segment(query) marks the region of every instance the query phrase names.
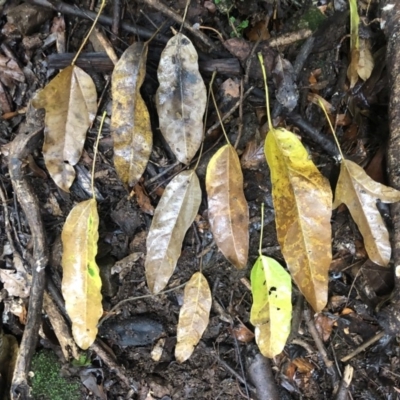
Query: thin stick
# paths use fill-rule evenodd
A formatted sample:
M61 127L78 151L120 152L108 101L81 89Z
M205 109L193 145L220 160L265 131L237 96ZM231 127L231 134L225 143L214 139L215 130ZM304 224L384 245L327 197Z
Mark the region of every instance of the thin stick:
M213 100L214 105L216 109L217 115L220 122L221 127L223 131L223 133L227 142L227 144L231 145L231 144L228 137L224 127L222 119L216 101L212 87L210 87L211 96Z
M366 341L356 349L340 360L342 362L346 362L357 355L363 351L368 347L379 340L385 335L385 331L381 331L374 336L370 339Z
M269 131L272 131L273 129L272 121L270 111L269 95L267 83L266 68L265 70L264 60L261 52L258 53L258 58L261 66L264 83L265 92L266 104L266 109L268 120Z
M98 326L99 326L105 322L103 321L105 321L112 316L112 313L123 305L129 302L139 300L141 299L154 297L168 293L174 291L183 287L188 283L186 282L182 284L170 289L154 294L145 295L133 297L128 298L121 301L111 308L107 315L106 315L99 321Z
M243 128L243 95L244 85L243 78L241 79L240 88L239 108L239 116L238 131L238 135L234 145L234 147L236 150L239 143L242 136Z
M103 9L105 6L105 0L102 0L102 2L100 8L94 21L88 33L84 39L81 45L71 63L71 65L74 65L80 53L86 44L98 20L101 13L102 13Z
M94 185L95 164L98 148L99 141L105 118L106 118L107 113L105 112L104 112L101 120L100 125L95 144L94 149L93 159L92 166L91 186L91 187L93 198L95 198Z

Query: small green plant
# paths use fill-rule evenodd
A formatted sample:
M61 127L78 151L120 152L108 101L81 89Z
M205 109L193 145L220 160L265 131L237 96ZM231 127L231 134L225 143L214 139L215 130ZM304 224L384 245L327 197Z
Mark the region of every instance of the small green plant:
M249 24L249 22L250 21L246 20L239 22L235 17L231 16L229 18L229 22L233 30L231 33L231 37L242 37L243 31L243 30L247 28Z
M33 375L31 379L32 391L33 398L37 400L80 400L80 383L75 380L69 380L60 375L61 369L61 364L55 354L51 351L43 350L33 356L31 368Z

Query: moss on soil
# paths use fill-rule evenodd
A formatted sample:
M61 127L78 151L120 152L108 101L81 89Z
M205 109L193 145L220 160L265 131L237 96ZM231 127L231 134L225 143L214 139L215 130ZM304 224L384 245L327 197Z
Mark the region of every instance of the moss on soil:
M33 397L38 400L78 400L81 398L80 393L80 383L76 380L67 379L61 375L61 364L55 354L50 351L44 350L35 354L32 360L31 370L34 375L31 379L32 391Z

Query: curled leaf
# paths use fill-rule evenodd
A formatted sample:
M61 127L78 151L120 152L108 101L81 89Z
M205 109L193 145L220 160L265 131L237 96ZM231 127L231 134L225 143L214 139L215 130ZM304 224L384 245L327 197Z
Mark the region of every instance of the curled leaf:
M207 281L201 272L196 272L191 278L185 287L183 304L180 311L177 333L177 343L175 351L175 356L178 362L182 363L190 357L193 352L194 348L198 343L207 327L209 321L209 317L212 301L211 292Z
M332 195L329 183L320 173L309 157L306 150L298 138L291 132L283 128L270 130L265 141L265 155L271 171L272 194L276 217L277 234L283 255L293 278L300 290L316 312L322 310L326 304L328 291L328 273L331 260L331 227L330 223L331 213Z
M290 333L292 313L291 290L291 277L278 262L271 258L261 255L255 263L251 272L251 289L253 297L253 302L250 315L250 321L256 328L256 341L261 352L266 357L271 358L282 352Z
M156 102L159 119L160 129L165 139L178 160L186 165L190 162L199 148L203 137L203 117L206 105L206 87L199 72L197 52L191 42L184 34L178 33L170 39L162 53L158 70L158 78L160 85L157 91Z
M240 269L245 268L247 262L249 243L249 214L247 202L244 195L243 186L243 176L238 155L232 145L227 144L218 150L216 154L212 157L207 167L206 180L206 187L208 199L208 212L209 220L214 239L223 254L236 268Z
M97 109L97 97L96 90L93 80L88 74L78 67L71 65L60 72L44 89L37 93L31 104L36 108L42 108L46 109L45 122L45 131L43 149L44 161L51 177L60 188L68 193L75 177L75 172L73 166L77 164L81 156L83 148L87 130L95 117Z
M336 188L333 208L337 207L342 203L346 204L363 237L366 250L370 259L375 263L382 266L387 266L390 260L391 254L391 247L389 239L389 234L381 215L376 205L378 199L385 203L391 203L400 201L400 192L394 189L381 184L372 180L360 166L349 160L343 160L341 166L340 173Z
M95 199L89 199L78 204L73 208L68 216L63 228L62 235L63 252L62 259L63 274L62 285L62 291L67 312L72 322L72 330L73 336L78 346L85 350L94 342L98 331L97 325L102 313L101 277L95 260L97 249L99 218Z
M151 227L147 239L147 254L145 264L146 277L149 288L152 293L157 293L164 289L173 273L178 259L181 253L182 244L185 235L197 214L201 201L201 191L199 181L196 174L193 170L184 171L178 175L169 183L164 192L155 211Z
M138 182L146 167L152 150L152 135L149 112L140 92L146 73L146 63L148 48L147 44L142 42L136 42L125 51L115 67L112 76L112 92L113 102L111 122L111 128L114 144L114 165L119 176L124 185L132 187Z

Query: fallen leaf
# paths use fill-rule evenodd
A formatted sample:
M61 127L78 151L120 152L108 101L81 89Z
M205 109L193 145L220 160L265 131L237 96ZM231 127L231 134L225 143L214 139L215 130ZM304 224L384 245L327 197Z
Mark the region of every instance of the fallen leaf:
M335 199L333 205L334 209L343 203L347 206L363 237L366 250L371 261L382 266L387 266L390 260L391 254L391 247L389 239L389 234L381 215L376 205L378 199L385 203L392 203L400 201L400 192L394 189L374 181L367 175L363 169L355 163L349 160L343 160L341 166L340 173L335 192Z
M138 205L143 212L147 214L152 215L154 214L154 208L147 193L146 192L144 187L139 183L138 183L133 188Z
M276 98L280 104L290 112L296 107L298 102L299 96L297 85L295 81L295 74L294 69L291 63L279 54L278 54L275 60L275 65L272 74L276 87Z
M330 223L331 213L332 195L329 183L321 174L310 159L306 150L298 138L291 132L283 128L270 129L265 142L265 154L271 173L273 205L275 209L277 234L282 253L293 278L300 290L317 313L325 307L327 300L329 267L332 259L331 250L331 227Z
M72 334L78 346L85 350L94 342L98 331L97 324L103 312L102 307L101 282L100 273L95 258L97 253L98 231L99 219L96 200L92 198L78 204L72 209L67 218L62 231L62 242L63 246L62 263L63 272L62 291L67 312L72 322Z
M3 284L9 295L22 298L26 298L30 296L31 282L31 276L27 272L24 266L20 257L14 252L13 262L13 266L15 270L4 269L0 269L0 280Z
M198 56L192 43L185 35L178 33L170 39L162 53L158 69L158 80L160 85L157 91L156 100L160 129L165 139L178 160L186 165L192 160L200 146L203 138L203 117L206 105L206 88L198 69Z
M114 163L117 173L124 185L132 187L138 182L146 167L152 150L152 133L149 112L140 92L146 73L146 63L148 48L147 43L136 42L125 51L115 66L112 76L112 94L113 100L111 122L110 128L114 142Z
M71 65L60 72L44 89L37 93L31 104L36 108L42 108L46 109L43 154L45 163L50 175L56 184L67 193L75 178L75 172L73 166L77 164L81 156L83 148L87 130L94 119L97 111L97 97L96 90L93 80L88 74L78 67Z
M247 202L244 195L243 186L243 176L238 155L235 149L229 143L219 149L209 162L206 175L206 186L208 201L208 213L211 230L215 241L218 247L223 254L236 268L241 269L246 268L249 245L249 214Z
M145 268L147 283L151 292L155 294L164 289L173 273L178 259L180 255L184 236L196 217L201 201L201 190L198 178L194 170L188 170L181 173L174 178L167 186L156 208L146 243L147 249L147 254L145 264Z
M365 81L371 76L374 65L374 61L371 53L369 40L364 39L359 39L359 58L358 63L357 72L360 78Z
M177 344L175 350L175 356L178 362L182 363L188 359L193 352L194 348L198 343L207 327L209 321L209 317L212 301L211 292L207 281L201 272L195 272L185 287L183 304L180 311L177 332Z
M250 315L250 321L256 328L255 332L256 340L261 353L266 357L271 358L281 353L285 345L291 329L292 308L291 295L292 290L291 277L278 262L271 258L266 256L260 255L253 266L251 273L251 288L253 299Z

